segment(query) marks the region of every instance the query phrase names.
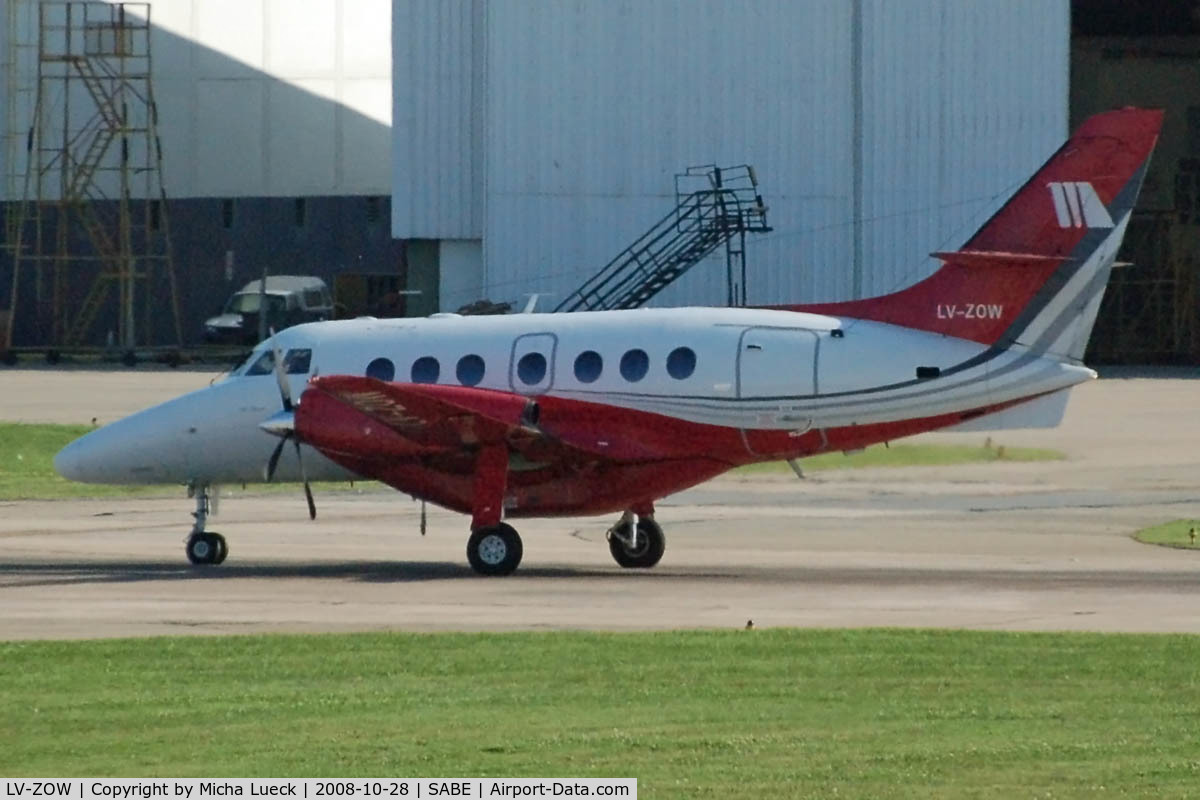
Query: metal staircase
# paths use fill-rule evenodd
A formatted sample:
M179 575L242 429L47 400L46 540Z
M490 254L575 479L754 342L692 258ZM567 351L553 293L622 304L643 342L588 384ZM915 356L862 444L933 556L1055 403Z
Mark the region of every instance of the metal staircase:
M721 246L725 244L729 306L745 304L745 234L771 231L766 224L766 208L758 191L755 171L748 165L724 168L709 165L691 168L676 177L676 208L602 268L598 273L572 292L553 310L557 311L583 311L629 309L641 306Z

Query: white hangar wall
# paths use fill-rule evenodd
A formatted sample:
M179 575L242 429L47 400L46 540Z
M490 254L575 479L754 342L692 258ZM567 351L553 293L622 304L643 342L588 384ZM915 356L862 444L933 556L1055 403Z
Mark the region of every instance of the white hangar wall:
M691 164L754 164L775 232L751 239L748 249L750 303L818 301L886 291L920 278L933 268L928 252L958 245L1059 144L1067 129L1069 6L1067 0L1014 0L970 5L951 0L839 0L724 2L717 0L564 0L550 4L513 0L394 0L393 236L444 240L441 306L450 309L481 296L516 301L531 291L551 294L542 307L554 304L673 207L673 174ZM725 302L724 259L714 257L654 299L654 305Z
M390 194L391 118L391 0L150 0L150 10L154 89L164 154L165 185L171 198L381 195ZM12 158L14 136L22 149L31 114L36 49L22 48L18 58L9 58L15 46L36 44L36 0L5 0L0 41L0 65L18 64L19 73L0 76L0 111L4 116L5 145L0 159ZM80 96L75 101L85 101L83 84L77 80Z
M997 3L969 3L941 0L896 3L885 0L865 0L862 18L862 201L861 206L863 289L866 296L890 291L931 273L939 264L927 256L932 251L958 248L1060 145L1068 132L1070 25L1068 1L1008 0Z

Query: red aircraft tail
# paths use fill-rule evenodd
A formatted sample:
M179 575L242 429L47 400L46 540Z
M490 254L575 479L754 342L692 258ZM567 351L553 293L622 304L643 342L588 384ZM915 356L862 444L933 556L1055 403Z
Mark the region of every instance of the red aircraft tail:
M1091 116L1022 188L957 251L933 253L945 263L930 277L895 294L846 302L787 306L792 310L886 322L1004 347L1017 343L1067 358L1081 358L1114 260L1162 124L1163 111L1128 108Z

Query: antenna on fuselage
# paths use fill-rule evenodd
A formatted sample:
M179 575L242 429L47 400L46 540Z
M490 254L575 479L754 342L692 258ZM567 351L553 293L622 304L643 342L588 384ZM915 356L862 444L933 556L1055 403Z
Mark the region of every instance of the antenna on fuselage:
M528 299L526 304L520 313L527 314L534 313L537 303L542 296L552 296L553 293L540 292L527 295Z

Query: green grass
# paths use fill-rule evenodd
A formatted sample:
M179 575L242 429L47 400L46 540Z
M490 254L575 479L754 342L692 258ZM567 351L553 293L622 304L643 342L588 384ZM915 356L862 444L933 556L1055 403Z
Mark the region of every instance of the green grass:
M65 444L95 429L86 425L0 423L0 501L39 499L94 498L139 496L178 496L182 490L180 486L125 486L75 483L64 479L53 470L53 457ZM250 494L298 491L295 484L254 484L245 490L238 486L221 486L222 496L243 492ZM348 489L350 483L313 483L313 490L327 492ZM373 482L356 482L353 488L361 490L378 486Z
M993 797L1194 796L1200 778L1200 637L877 630L810 631L763 630L632 634L384 634L0 643L0 774L12 776L637 776L641 797Z
M1200 549L1200 520L1177 520L1142 529L1133 535L1136 540L1145 543L1185 549Z
M53 456L66 444L94 429L86 425L65 425L0 423L0 500L37 499L54 499L68 497L100 497L128 495L132 493L146 493L147 489L130 487L86 485L69 482L56 474L53 469Z
M999 461L1022 462L1061 460L1066 456L1057 450L996 445L989 439L983 445L899 444L887 446L877 445L855 453L845 454L839 452L823 454L799 460L804 470L818 470L879 467L941 466ZM741 473L791 472L786 462L766 462L739 468Z

